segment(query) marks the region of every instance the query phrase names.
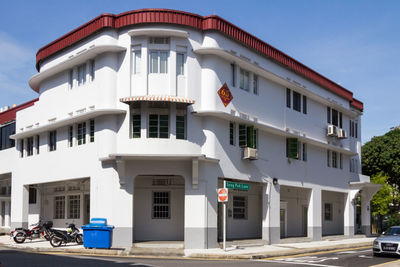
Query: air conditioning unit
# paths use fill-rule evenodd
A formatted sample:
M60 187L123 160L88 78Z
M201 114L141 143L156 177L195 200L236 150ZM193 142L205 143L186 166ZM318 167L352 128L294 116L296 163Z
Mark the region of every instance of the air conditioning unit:
M343 139L347 138L347 134L345 130L343 129L339 129L338 132L338 138Z
M253 160L258 159L258 150L254 148L246 147L244 149L243 159L248 159Z
M337 126L333 125L328 125L327 136L337 136L338 134Z

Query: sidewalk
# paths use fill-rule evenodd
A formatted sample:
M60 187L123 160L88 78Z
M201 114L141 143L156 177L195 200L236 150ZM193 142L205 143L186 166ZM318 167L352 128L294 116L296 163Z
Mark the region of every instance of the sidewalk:
M236 244L229 244L226 251L219 248L213 249L190 249L182 250L182 257L213 259L256 259L270 257L285 256L338 249L354 248L367 246L371 246L372 242L375 238L358 237L356 238L351 238L332 240L328 240L309 242L289 243L273 245L265 245L257 243L253 245L250 243ZM62 246L58 248L53 248L48 241L42 240L27 240L22 244L16 244L8 235L0 236L0 246L32 252L48 252L69 253L99 255L130 256L135 256L130 249L85 249L82 245L78 245L73 243ZM149 248L148 256L163 256L168 257L168 246L163 249L164 245L154 242ZM147 255L144 253L140 253L141 256ZM172 254L169 256L177 256L177 254Z

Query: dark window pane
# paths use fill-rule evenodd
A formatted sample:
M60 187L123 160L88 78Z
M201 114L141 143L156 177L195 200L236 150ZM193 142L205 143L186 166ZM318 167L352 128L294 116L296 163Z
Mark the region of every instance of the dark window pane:
M303 114L307 114L307 98L304 94L303 97Z
M286 97L287 107L290 108L291 106L291 90L287 88L286 91Z
M293 92L293 109L299 112L301 111L301 95L298 93L294 91Z

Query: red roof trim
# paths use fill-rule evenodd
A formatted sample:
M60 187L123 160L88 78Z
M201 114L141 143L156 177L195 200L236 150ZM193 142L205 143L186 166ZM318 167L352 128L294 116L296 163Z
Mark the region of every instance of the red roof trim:
M353 99L350 103L351 106L360 110L361 111L363 111L363 102L360 101L354 98Z
M216 30L245 45L253 49L259 53L272 59L291 70L326 88L334 93L343 97L351 102L353 99L353 93L296 60L270 45L229 22L217 16L208 16L204 17L193 13L167 9L142 9L125 12L117 15L109 14L103 14L72 31L43 47L39 49L36 55L36 67L39 72L41 62L59 51L72 45L96 32L106 28L111 28L118 29L127 26L148 23L154 23L175 24L189 27L204 31L209 30ZM361 103L361 111L362 109L362 103L358 101L354 101Z
M39 98L37 98L24 103L0 113L0 125L13 121L16 119L16 112L24 109L34 105L35 102L39 100Z

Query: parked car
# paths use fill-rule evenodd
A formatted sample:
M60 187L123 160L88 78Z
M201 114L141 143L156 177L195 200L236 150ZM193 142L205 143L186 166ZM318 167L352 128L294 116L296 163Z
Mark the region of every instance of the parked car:
M400 255L400 250L399 252L400 244L400 226L392 226L385 232L380 236L374 240L373 245L373 252L374 256L379 256L377 255L385 254Z

